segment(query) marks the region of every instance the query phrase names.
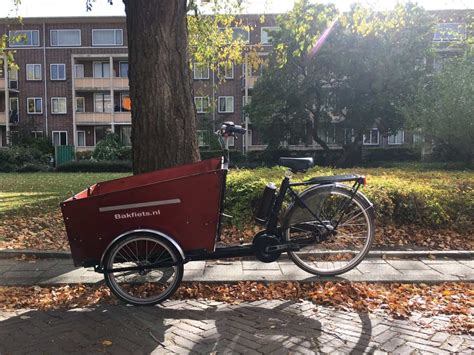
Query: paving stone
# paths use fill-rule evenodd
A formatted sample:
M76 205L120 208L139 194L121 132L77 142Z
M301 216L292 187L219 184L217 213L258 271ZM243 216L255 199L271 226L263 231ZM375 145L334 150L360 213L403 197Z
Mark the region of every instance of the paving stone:
M443 274L447 275L451 275L466 277L474 277L474 270L469 267L463 264L459 263L446 263L444 264L434 264L430 265L430 267Z
M280 268L279 263L275 262L270 263L266 263L255 261L242 261L243 271L250 270L280 270Z
M429 266L417 260L387 260L387 264L388 263L395 268L399 270L431 270Z

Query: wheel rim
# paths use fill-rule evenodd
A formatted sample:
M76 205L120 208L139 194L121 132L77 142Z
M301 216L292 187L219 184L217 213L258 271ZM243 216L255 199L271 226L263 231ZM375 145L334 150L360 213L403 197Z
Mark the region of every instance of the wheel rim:
M316 274L337 274L345 272L356 266L366 254L372 239L373 229L370 216L368 212L369 207L361 203L357 198L349 202L350 198L346 193L332 189L325 191L320 191L304 199L305 203L310 207L311 211L317 215L328 228L334 228L340 217L340 222L335 230L335 234L320 242L302 248L298 251L289 253L295 262L307 271ZM290 241L301 238L305 239L320 235L320 231L326 230L305 208L296 208L289 218L285 232L285 238ZM341 218L341 214L335 212L346 203L346 212Z
M110 285L117 295L128 302L139 304L150 304L159 302L165 299L173 292L176 285L179 281L178 274L180 265L168 267L138 270L116 272L108 273L107 277ZM143 236L145 237L136 237L125 240L117 245L111 252L107 265L107 269L128 267L143 266L159 262L178 262L178 257L175 251L165 243L155 238Z

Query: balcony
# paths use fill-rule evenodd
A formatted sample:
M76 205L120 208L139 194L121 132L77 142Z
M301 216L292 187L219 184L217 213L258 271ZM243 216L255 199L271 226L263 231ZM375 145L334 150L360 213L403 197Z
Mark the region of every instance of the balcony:
M248 89L253 89L255 85L255 84L259 77L257 76L250 76L247 78L248 84ZM242 90L245 90L245 77L243 77L242 80Z
M112 113L96 112L79 112L77 113L76 114L76 124L110 124L112 121Z
M5 84L6 79L4 78L0 78L0 91L4 91L5 90L5 86L6 82Z
M114 122L117 123L124 123L131 124L131 112L115 112L114 115Z
M6 112L0 112L0 125L6 125L6 116L7 118Z
M127 90L129 90L129 81L127 77L114 77L113 80L113 85L114 89Z
M84 78L76 78L75 81L75 86L74 84L76 90L111 90L111 78L102 78L86 77ZM117 90L129 90L129 83L128 78L116 77L112 77L113 88Z
M110 90L110 85L111 83L110 78L100 78L87 77L83 78L76 78L75 81L75 89L88 90Z

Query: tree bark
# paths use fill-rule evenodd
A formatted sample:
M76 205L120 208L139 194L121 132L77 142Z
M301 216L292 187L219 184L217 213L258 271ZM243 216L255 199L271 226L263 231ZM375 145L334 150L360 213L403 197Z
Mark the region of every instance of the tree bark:
M199 153L196 135L196 115L193 102L192 84L188 60L187 35L186 0L123 0L125 5L128 37L130 95L132 103L132 144L133 172L136 174L198 161Z

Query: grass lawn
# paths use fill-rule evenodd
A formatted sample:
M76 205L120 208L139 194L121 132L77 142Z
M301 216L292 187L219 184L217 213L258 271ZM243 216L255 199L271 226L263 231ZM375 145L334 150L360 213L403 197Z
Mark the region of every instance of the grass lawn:
M0 173L0 216L9 216L12 214L31 215L40 212L46 212L59 209L59 203L65 199L97 182L118 178L128 175L123 173L16 173Z

